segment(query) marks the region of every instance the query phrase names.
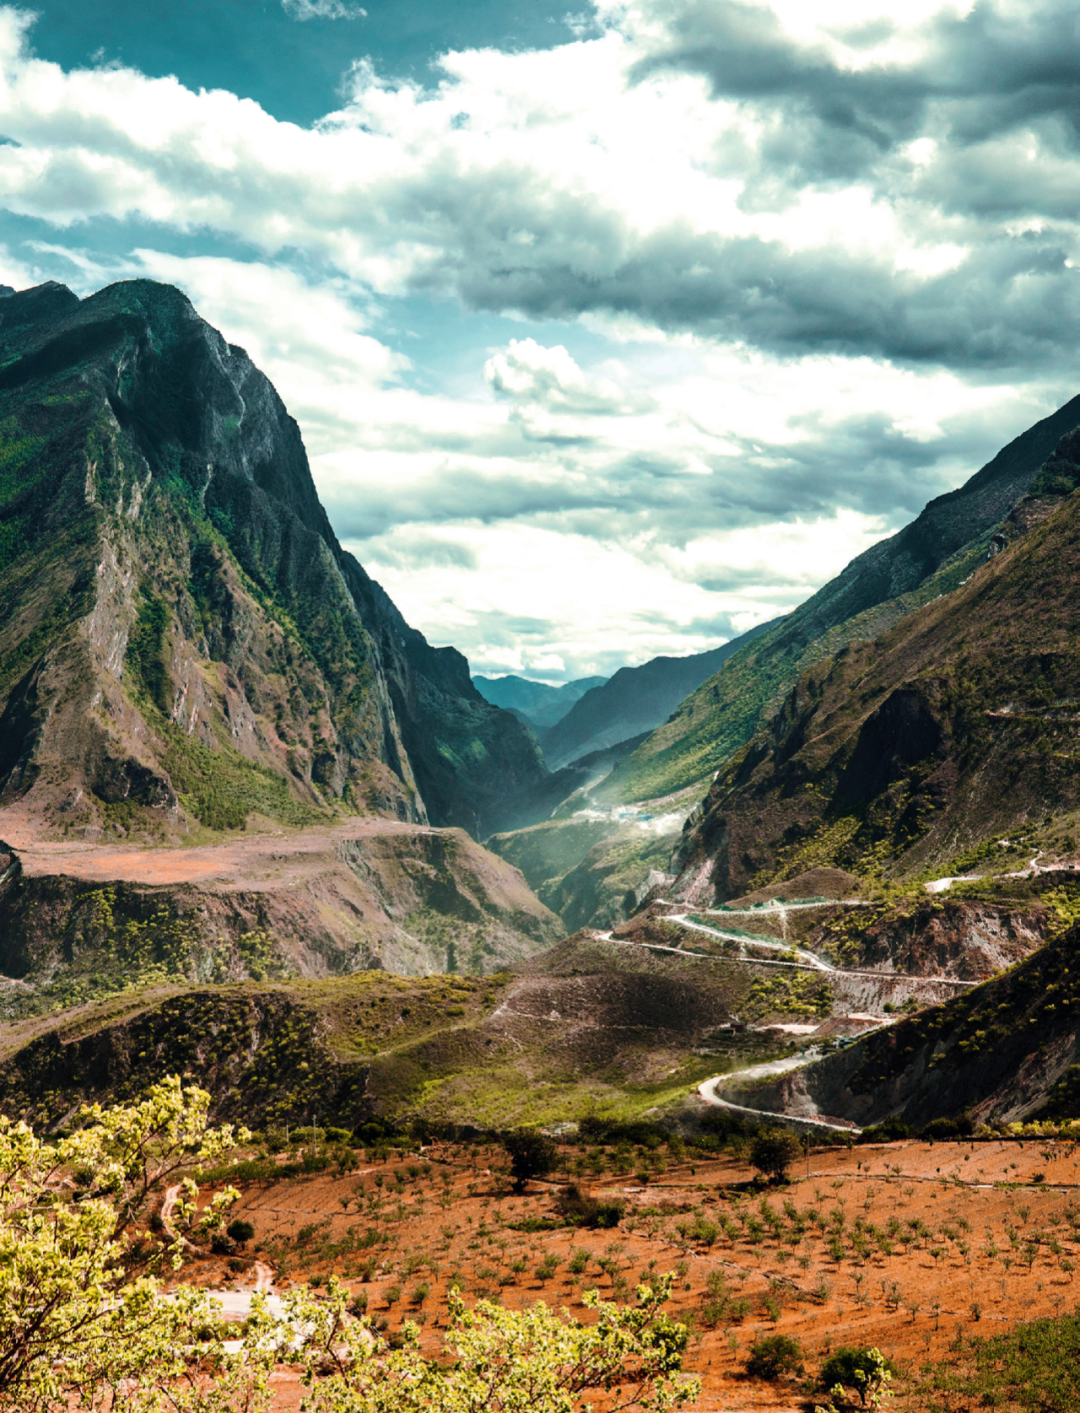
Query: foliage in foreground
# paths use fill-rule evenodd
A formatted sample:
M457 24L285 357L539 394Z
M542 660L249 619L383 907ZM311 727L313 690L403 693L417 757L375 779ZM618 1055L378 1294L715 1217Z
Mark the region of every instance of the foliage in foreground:
M603 1302L595 1291L585 1294L585 1303L597 1312L596 1324L584 1324L541 1303L517 1312L482 1299L469 1311L457 1291L450 1293L450 1323L444 1346L453 1363L425 1359L418 1350L416 1325L406 1324L402 1349L389 1349L365 1320L353 1321L346 1316L347 1292L332 1281L328 1301L315 1303L303 1292L287 1301L287 1323L306 1332L303 1347L292 1356L301 1364L309 1393L302 1406L307 1413L518 1413L571 1413L599 1401L608 1413L637 1408L645 1413L665 1413L696 1397L701 1387L696 1379L677 1377L688 1338L687 1328L663 1312L673 1278L661 1277L654 1287L640 1285L635 1308Z
M90 1409L123 1379L140 1379L148 1369L173 1369L180 1374L172 1347L207 1314L205 1297L191 1291L165 1302L160 1296L155 1271L179 1268L186 1243L217 1230L238 1193L226 1188L201 1215L196 1210L197 1189L190 1180L178 1184L160 1238L130 1240L128 1231L144 1216L152 1188L162 1189L183 1165L217 1158L237 1141L231 1128L212 1130L206 1125L210 1096L173 1078L153 1087L143 1103L104 1111L97 1105L82 1110L80 1131L51 1145L35 1135L26 1124L0 1117L0 1408L26 1413L67 1406L67 1390L75 1391Z
M419 1351L417 1326L407 1323L398 1347L390 1347L365 1319L348 1314L348 1292L332 1279L326 1298L318 1299L305 1287L287 1297L280 1318L256 1295L243 1339L227 1350L219 1304L205 1292L181 1287L164 1296L156 1273L180 1269L186 1248L219 1232L237 1192L228 1188L199 1212L197 1187L190 1178L165 1186L183 1168L213 1164L247 1134L207 1126L209 1095L172 1078L152 1088L142 1104L108 1110L84 1108L78 1133L50 1145L24 1125L0 1118L0 1413L64 1413L73 1406L96 1413L261 1413L271 1407L270 1375L277 1363L299 1365L308 1392L301 1407L311 1413L571 1413L599 1398L608 1412L668 1413L698 1394L697 1380L677 1378L689 1332L664 1312L672 1277L639 1287L637 1306L623 1307L586 1295L597 1321L586 1325L539 1304L517 1313L483 1300L469 1311L455 1290L442 1359L426 1360Z

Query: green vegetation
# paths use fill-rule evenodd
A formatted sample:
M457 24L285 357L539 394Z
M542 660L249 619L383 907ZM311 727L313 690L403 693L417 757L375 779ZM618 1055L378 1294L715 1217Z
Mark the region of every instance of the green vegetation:
M969 1339L946 1364L925 1368L916 1391L928 1413L958 1413L974 1407L993 1407L1008 1413L1072 1413L1080 1406L1080 1314L1073 1313L1024 1323L1009 1333L985 1339Z
M801 1372L803 1365L803 1350L798 1340L789 1336L776 1334L758 1338L751 1347L746 1363L746 1372L749 1377L775 1381L783 1377Z
M168 609L149 586L143 593L135 622L129 635L125 664L137 677L143 688L159 711L167 715L171 709L168 675L163 651L165 635L169 622Z
M170 723L161 723L161 729L167 743L162 760L183 803L200 822L215 831L244 828L249 813L260 813L294 826L323 822L327 814L301 803L294 798L284 777L251 761L232 748L220 744L212 751Z
M818 974L806 972L755 978L740 1012L749 1020L758 1020L774 1014L806 1017L825 1018L831 1014L834 1001L832 985Z
M752 1139L748 1155L751 1166L775 1184L783 1183L789 1167L799 1158L801 1150L799 1139L791 1130L779 1128L763 1128Z

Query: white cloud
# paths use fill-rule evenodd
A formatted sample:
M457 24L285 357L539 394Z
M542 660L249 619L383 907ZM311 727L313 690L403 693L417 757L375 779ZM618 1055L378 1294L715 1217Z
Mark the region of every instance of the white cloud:
M708 0L602 7L607 24L598 34L537 52L471 51L445 55L436 87L383 79L366 60L353 66L347 103L311 131L277 121L253 102L114 67L66 73L26 50L26 17L5 9L0 27L0 130L13 140L0 149L0 197L11 209L65 226L94 214L154 220L192 231L204 226L253 242L272 257L295 247L332 262L342 274L387 294L420 288L453 292L473 306L568 318L597 312L794 353L817 347L919 360L1008 361L1058 353L1066 341L1041 315L1048 297L1069 314L1080 301L1080 286L1066 264L1040 251L1036 281L1015 224L1050 207L1076 245L1076 213L1060 209L1077 176L1077 156L1039 113L1000 114L1019 78L993 86L993 57L1013 37L1007 12L945 5L882 8L887 35L907 37L915 47L862 66L866 45L849 35L862 67L850 72L829 46L852 22L845 6L724 6ZM950 171L962 151L971 173L983 163L991 184L995 144L1015 140L1046 154L1021 183L993 185L1008 213L989 211L985 192ZM950 90L943 53L950 42L966 67ZM961 148L939 139L960 122L980 128ZM988 292L998 293L1009 312L1004 322L987 314ZM1035 16L1051 41L1052 5ZM699 49L685 50L685 32L693 25Z
M343 0L281 0L282 7L291 18L301 21L319 18L334 20L363 18L367 16L367 10L355 4L347 3Z
M1072 53L1052 28L1064 7L834 1L730 5L714 0L604 0L572 41L541 52L468 51L444 56L432 87L383 78L369 61L351 66L344 105L310 130L279 121L255 103L224 91L199 92L116 65L67 73L29 52L26 15L0 6L0 205L53 224L57 240L37 243L34 261L0 250L0 279L31 284L66 258L79 289L136 272L181 284L203 314L268 372L301 425L333 522L421 628L492 670L579 674L662 652L696 651L792 606L871 541L967 474L1049 406L1071 375L1080 234L1074 200L1080 161L1056 112L1039 111L1009 65L1015 50L1045 85L1041 54ZM441 383L417 344L407 357L378 336L374 313L418 291L520 316L521 336L475 350ZM242 243L251 259L161 253L140 225L139 246L120 262L75 246L92 216L155 222L197 247L207 230ZM345 18L342 0L289 0L295 18Z

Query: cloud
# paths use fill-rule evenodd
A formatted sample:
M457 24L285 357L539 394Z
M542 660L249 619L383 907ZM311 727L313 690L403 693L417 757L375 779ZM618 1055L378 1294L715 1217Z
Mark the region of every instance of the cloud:
M250 242L272 259L297 250L384 295L421 291L457 297L471 308L541 319L629 318L660 331L742 343L784 357L822 351L973 368L1047 368L1071 351L1071 326L1080 314L1076 212L1080 27L1065 4L944 6L881 10L857 25L850 10L696 0L645 0L597 7L599 28L546 51L506 53L491 49L443 55L433 87L384 78L366 59L350 69L346 103L310 130L279 122L251 101L117 68L63 72L26 49L27 17L5 9L0 24L0 128L12 141L0 149L0 197L10 209L64 227L97 215L208 229Z
M367 10L355 4L347 3L343 0L281 0L282 7L291 18L300 21L305 21L318 18L333 20L366 18Z
M565 42L543 51L472 50L443 55L426 85L391 78L343 49L344 100L310 129L287 123L235 93L195 90L116 64L67 72L31 53L27 14L0 8L0 204L39 239L0 251L0 279L23 285L67 271L80 291L133 273L173 281L272 377L303 430L334 526L434 641L454 641L487 670L587 674L660 653L698 651L792 606L875 538L896 528L1072 391L1079 307L1080 25L1064 3L805 0L600 0ZM440 347L393 332L403 300L440 311ZM94 243L102 229L133 232L128 253L105 257ZM343 17L344 4L296 0L295 18Z
M303 431L321 496L337 533L434 642L453 642L489 671L532 671L544 653L558 653L570 678L656 655L700 651L796 605L856 553L916 513L926 500L961 481L1021 427L1049 409L1029 392L967 384L954 374L827 355L785 361L703 343L600 345L593 363L530 336L474 351L471 382L459 374L454 393L425 385L412 362L375 336L380 310L367 293L337 277L303 275L289 266L211 256L182 257L142 247L124 262L107 262L80 248L40 244L39 255L66 256L85 290L124 276L151 275L183 287L202 314L271 376Z

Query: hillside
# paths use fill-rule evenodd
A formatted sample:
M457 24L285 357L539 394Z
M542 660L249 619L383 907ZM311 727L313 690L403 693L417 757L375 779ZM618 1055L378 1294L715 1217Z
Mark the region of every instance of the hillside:
M298 429L265 376L198 316L184 296L169 286L132 280L82 299L52 282L0 301L0 834L13 818L55 833L93 838L117 830L180 838L201 826L226 831L253 817L294 825L340 813L368 812L482 832L490 803L543 777L544 769L528 731L476 693L460 653L430 647L336 540L316 494Z
M588 691L603 684L607 679L596 676L579 679L559 686L524 679L513 674L497 678L474 676L471 681L486 701L523 717L539 732L552 727L566 715L577 701Z
M162 849L31 842L23 847L0 846L0 976L19 981L26 1004L48 1007L160 981L187 982L326 976L376 968L412 975L446 971L482 975L525 957L564 934L556 918L534 897L518 871L476 844L461 830L444 830L370 817L285 834L246 834L202 847Z
M942 1006L924 1011L775 1082L740 1091L739 1103L800 1115L827 1113L866 1126L893 1117L919 1128L936 1119L965 1116L975 1123L1007 1123L1039 1117L1075 1117L1080 1099L1080 1051L1077 1046L1080 1011L1077 964L1080 930L1072 928L1003 975Z
M597 795L603 799L640 802L668 794L706 780L768 720L803 671L849 644L876 637L911 611L956 588L987 555L995 529L1028 490L1060 439L1080 422L1080 396L1018 436L957 490L931 501L910 525L863 553L806 602L732 657L717 674L701 685L609 778Z
M608 748L659 726L692 691L718 671L738 651L776 625L776 620L759 626L721 646L708 652L680 657L656 657L639 666L619 669L611 678L585 692L560 721L541 736L545 759L552 770L571 764L586 755Z
M1079 610L1074 588L1080 568L1080 496L1023 501L1002 532L1003 548L954 592L926 606L872 642L853 644L802 677L773 721L717 776L700 818L684 835L676 895L696 899L727 897L817 864L834 864L867 876L914 877L928 870L955 875L978 861L971 849L1001 851L995 840L1012 836L1024 861L1039 847L1067 857L1080 788L1076 767L1076 701L1080 693Z

